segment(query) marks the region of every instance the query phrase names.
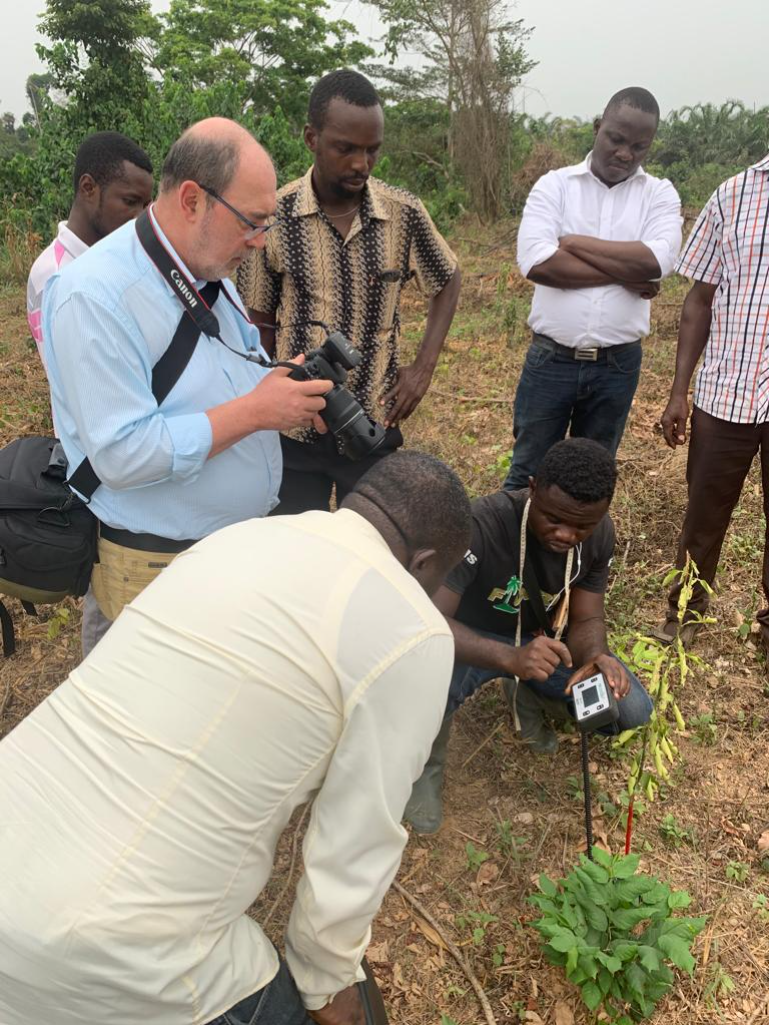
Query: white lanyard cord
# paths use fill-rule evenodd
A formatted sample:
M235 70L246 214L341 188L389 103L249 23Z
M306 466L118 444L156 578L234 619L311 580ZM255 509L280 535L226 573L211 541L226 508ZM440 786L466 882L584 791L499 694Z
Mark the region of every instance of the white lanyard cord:
M531 501L529 497L524 508L521 521L519 562L520 598L515 645L520 649L522 638L523 594L523 581L527 542L527 525ZM567 555L564 584L563 606L557 617L560 621L555 632L555 640L560 641L567 623L570 597L571 581L574 553L574 548L570 548ZM513 712L516 730L520 731L520 724L517 711L517 701L513 702ZM515 676L515 689L516 699L520 678Z

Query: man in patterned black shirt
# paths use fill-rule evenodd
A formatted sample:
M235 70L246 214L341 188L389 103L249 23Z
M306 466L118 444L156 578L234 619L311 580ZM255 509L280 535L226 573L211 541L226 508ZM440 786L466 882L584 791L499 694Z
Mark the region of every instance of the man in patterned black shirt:
M263 345L283 361L323 344L323 330L308 323L316 319L342 331L361 352L362 363L349 374L347 385L369 414L387 427L386 442L375 455L353 462L344 455L332 434L320 436L313 430L296 430L282 436L284 471L278 511L282 514L329 508L333 484L338 504L374 461L404 443L399 424L412 413L426 392L457 305L461 279L456 258L417 197L370 177L383 141L384 117L379 97L370 82L357 72L341 70L322 77L311 92L305 138L315 162L305 176L283 187L278 194L277 227L267 235L266 248L242 263L237 278L238 289L262 333ZM412 278L429 301L425 333L413 363L403 367L399 362L400 299L403 288Z

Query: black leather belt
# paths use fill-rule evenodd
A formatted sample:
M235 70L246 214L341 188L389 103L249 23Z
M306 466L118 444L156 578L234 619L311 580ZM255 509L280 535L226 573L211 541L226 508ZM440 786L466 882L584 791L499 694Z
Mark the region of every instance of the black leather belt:
M113 528L100 522L99 531L101 537L120 546L134 550L170 554L177 554L189 548L196 543L196 540L174 540L147 533L136 533L126 530Z
M576 347L566 346L545 335L534 333L533 338L534 342L544 346L559 354L578 361L590 361L597 362L601 355L610 352L618 352L641 344L641 340L621 344L604 346Z

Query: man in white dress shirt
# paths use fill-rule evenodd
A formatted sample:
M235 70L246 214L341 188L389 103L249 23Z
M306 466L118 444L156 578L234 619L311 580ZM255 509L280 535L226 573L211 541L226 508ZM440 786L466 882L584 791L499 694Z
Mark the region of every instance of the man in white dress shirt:
M549 172L538 180L527 200L518 236L518 261L522 274L536 284L529 323L534 333L515 396L512 462L504 489L517 490L527 486L545 452L567 435L592 438L616 455L640 375L643 338L650 330L650 299L658 292L660 279L671 273L680 249L682 221L679 196L670 182L649 175L640 167L654 139L659 121L659 105L648 90L630 87L614 94L596 125L593 150L582 163Z
M360 1025L364 1015L357 985L373 919L398 867L407 835L400 822L413 783L422 771L445 711L455 649L447 623L429 598L466 549L470 538L470 503L455 473L431 456L409 451L388 456L362 477L339 511L247 520L216 532L183 553L124 610L104 639L59 688L0 743L0 911L0 1023L10 1025L54 1021L59 1025L237 1025L257 1020L265 1025ZM270 877L277 840L297 806L315 797L303 850L304 870L286 933L286 965L247 911Z

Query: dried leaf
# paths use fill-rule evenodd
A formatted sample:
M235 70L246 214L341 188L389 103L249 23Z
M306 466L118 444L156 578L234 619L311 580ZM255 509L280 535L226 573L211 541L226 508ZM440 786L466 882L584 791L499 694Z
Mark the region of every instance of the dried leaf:
M533 1025L544 1025L543 1019L541 1017L537 1012L530 1010L524 1011L524 1021L530 1023Z
M769 850L769 829L766 829L761 835L758 841L757 846L758 852L763 853Z
M558 1001L555 1006L555 1025L574 1025L575 1020L574 1015L570 1007L563 1001Z
M389 942L385 940L369 946L366 953L367 960L371 963L387 963L389 960Z
M417 927L422 934L433 944L442 950L446 948L446 944L438 932L426 921L419 917L415 917Z
M523 825L533 824L534 820L534 815L530 812L524 812L517 814L514 818L515 823L525 824Z
M500 871L499 867L492 861L485 861L480 867L476 877L476 881L479 886L488 885L495 881L499 877Z

